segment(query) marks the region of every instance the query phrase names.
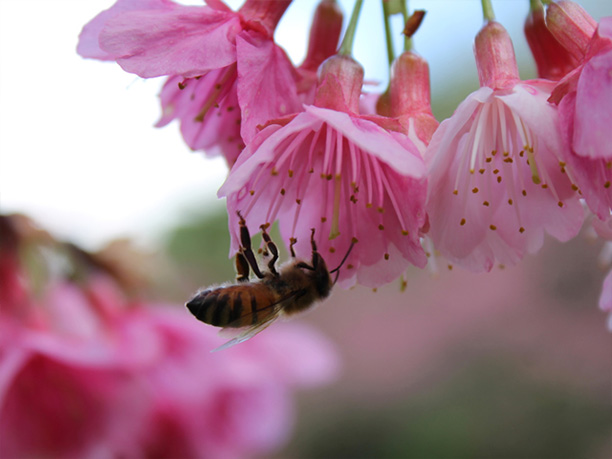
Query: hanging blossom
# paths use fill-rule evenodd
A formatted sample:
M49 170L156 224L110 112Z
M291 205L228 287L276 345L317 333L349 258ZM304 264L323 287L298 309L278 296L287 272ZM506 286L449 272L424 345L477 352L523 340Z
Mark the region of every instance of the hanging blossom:
M603 18L599 24L578 5L572 2L561 2L550 5L547 11L547 24L552 33L579 62L578 66L558 83L549 100L557 104L563 133L570 152L567 159L568 167L588 206L602 220L608 219L612 208L612 148L608 139L610 127L612 123L612 108L609 102L612 98L612 18Z
M334 376L337 369L335 354L327 342L308 328L294 326L280 327L222 355L208 352L223 342L214 330L202 327L177 306L146 304L137 300L128 300L114 277L104 270L96 255L56 241L23 218L0 216L0 429L0 457L196 457L219 458L269 455L287 440L293 423L292 391L297 387L310 387L324 383Z
M256 132L257 126L277 117L298 111L300 107L296 84L297 74L284 51L273 42L273 34L276 26L291 0L247 0L236 13L219 0L208 1L206 6L184 6L168 0L118 0L110 9L101 13L83 28L77 49L81 56L104 60L114 60L125 70L145 78L169 76L161 92L162 116L156 126L164 126L174 119L180 119L182 133L187 144L194 150L205 150L208 155L223 155L231 166L244 146Z
M277 220L285 241L290 244L296 240L295 249L298 256L309 259L311 251L309 239L311 228L315 228L315 238L329 268L337 267L353 243L353 248L340 273L339 280L344 287L358 282L368 286L377 286L394 279L411 263L422 268L426 263L426 258L419 242L419 230L425 221L424 202L426 187L424 164L415 145L398 132L402 129L397 121L377 116L358 115L358 107L363 78L363 68L350 57L338 55L326 60L320 71L320 80L314 105L304 106L304 112L271 122L257 135L241 155L219 192L219 196L226 196L232 237L231 253L235 253L239 246L237 211L241 213L251 229L267 226Z
M499 23L490 20L476 36L475 53L481 87L462 102L451 118L445 120L434 134L426 153L429 170L428 208L431 237L437 249L450 261L475 271L489 271L496 262L506 265L517 263L526 252L533 253L541 247L545 232L565 242L576 235L582 224L582 210L573 185L564 167L564 146L558 129L557 112L547 101L554 84L546 80L520 81L512 44L507 32Z

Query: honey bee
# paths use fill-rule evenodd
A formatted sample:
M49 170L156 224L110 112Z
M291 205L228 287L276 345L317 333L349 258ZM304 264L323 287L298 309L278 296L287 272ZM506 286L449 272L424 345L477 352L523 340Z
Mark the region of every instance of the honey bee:
M278 272L275 265L279 257L277 248L266 231L266 225L261 226L263 241L271 258L267 264L268 270L264 272L260 270L251 247L251 238L244 219L238 212L240 220L240 236L241 246L236 256L237 284L214 286L199 291L186 303L186 307L198 320L217 327L224 327L222 331L237 330L238 335L213 351L223 350L245 341L262 331L281 316L290 316L307 310L328 296L338 277L339 270L352 250L352 245L338 267L329 271L323 257L319 254L314 238L314 228L311 233L312 256L310 263L297 259L293 247L297 240L292 239L289 247L292 259L281 266ZM259 280L249 282L249 267ZM332 282L331 274L335 272L338 273Z

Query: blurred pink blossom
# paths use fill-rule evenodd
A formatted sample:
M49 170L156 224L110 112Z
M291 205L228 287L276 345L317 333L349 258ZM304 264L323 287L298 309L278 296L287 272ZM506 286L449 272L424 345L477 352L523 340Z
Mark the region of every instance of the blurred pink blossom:
M30 290L27 302L0 310L0 457L192 457L227 458L269 454L288 439L294 420L292 397L295 388L317 386L336 376L338 365L335 352L327 341L307 327L281 326L250 342L222 353L209 353L223 341L212 327L204 327L182 308L126 300L114 280L104 274L90 274L79 283L58 279L50 282L36 296ZM0 299L10 298L3 292L6 284L4 275L0 281Z

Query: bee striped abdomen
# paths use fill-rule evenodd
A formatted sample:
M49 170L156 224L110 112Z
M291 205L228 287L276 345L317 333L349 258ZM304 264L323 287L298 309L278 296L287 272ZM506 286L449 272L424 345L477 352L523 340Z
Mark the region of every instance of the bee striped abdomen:
M237 328L252 325L273 312L273 308L268 307L276 301L276 296L271 291L260 284L247 284L219 288L199 292L185 305L197 319L214 326Z

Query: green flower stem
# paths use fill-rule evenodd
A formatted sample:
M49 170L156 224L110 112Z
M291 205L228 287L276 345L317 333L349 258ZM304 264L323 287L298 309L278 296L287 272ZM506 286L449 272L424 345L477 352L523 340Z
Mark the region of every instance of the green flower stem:
M495 17L491 2L491 0L481 0L483 12L484 19L487 21L494 21Z
M383 0L381 0L383 9L383 15L385 31L385 37L386 41L387 51L389 66L391 66L395 58L395 54L393 46L391 31L390 20L389 22L390 15L388 3Z
M405 25L409 19L408 9L407 2L409 0L406 0L402 2L402 14L404 22ZM404 51L411 51L413 46L412 45L412 39L406 35L404 35Z
M541 1L542 0L530 0L530 11L538 11L543 9L543 5Z
M338 52L339 55L350 56L352 55L352 50L356 29L357 24L359 16L363 2L363 0L356 0L354 8L348 25L341 45Z

